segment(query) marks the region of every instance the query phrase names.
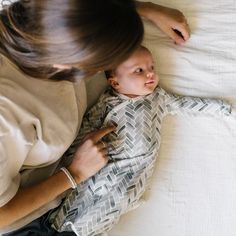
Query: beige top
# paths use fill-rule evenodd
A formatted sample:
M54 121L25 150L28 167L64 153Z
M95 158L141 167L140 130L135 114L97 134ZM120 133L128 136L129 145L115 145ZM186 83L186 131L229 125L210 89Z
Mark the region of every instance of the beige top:
M32 78L24 74L13 64L5 57L0 54L0 158L0 206L5 205L16 193L20 185L27 186L35 183L47 177L55 170L55 166L58 160L74 139L80 126L81 120L86 108L86 90L84 80L73 83L64 81L60 82L44 81ZM58 205L59 201L54 201L32 214L17 222L3 232L18 228L43 214L52 208Z

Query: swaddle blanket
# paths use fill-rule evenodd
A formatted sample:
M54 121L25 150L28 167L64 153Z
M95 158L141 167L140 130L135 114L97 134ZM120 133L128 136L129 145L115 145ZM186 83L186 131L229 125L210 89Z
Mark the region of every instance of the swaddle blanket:
M149 95L132 98L127 97L109 89L101 96L98 102L87 114L84 118L81 131L71 148L65 153L68 157L74 154L75 146L85 134L99 128L108 126L112 124L117 126L116 131L106 136L103 140L108 143L108 149L109 161L108 165L88 180L78 185L77 189L71 191L57 212L53 222L53 227L59 231L69 231L73 230L78 236L91 235L97 235L110 229L119 219L121 215L138 205L138 201L144 192L148 182L152 174L158 150L160 146L160 134L162 119L168 114L194 114L229 115L231 111L231 105L221 100L203 98L185 97L169 94L158 86L153 93Z

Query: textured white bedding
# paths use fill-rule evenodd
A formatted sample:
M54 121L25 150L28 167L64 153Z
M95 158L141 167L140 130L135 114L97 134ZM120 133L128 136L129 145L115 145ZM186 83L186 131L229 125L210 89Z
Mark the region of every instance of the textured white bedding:
M113 236L198 236L236 236L236 122L233 118L227 119L207 117L179 117L175 116L166 119L162 128L162 141L161 148L152 182L144 197L145 202L137 209L122 217L120 223L108 235ZM235 104L236 100L236 0L171 0L167 1L161 0L155 0L156 3L179 9L184 12L189 22L192 32L191 38L184 47L175 45L167 37L150 24L146 24L146 34L145 45L151 49L155 56L162 86L166 89L179 94L199 96L224 98Z
M228 236L236 236L236 118L190 117L182 117L174 116L165 119L162 129L162 144L152 182L144 197L144 203L137 209L122 217L119 223L108 235L113 236ZM183 46L177 46L166 36L149 23L145 23L146 31L146 36L144 44L155 54L156 66L161 79L160 83L162 87L171 92L179 94L196 96L224 98L236 105L236 0L151 0L154 2L182 10L189 21L192 32L191 39ZM91 80L88 85L88 95L92 102L94 91L98 91L98 86L102 89L105 80Z

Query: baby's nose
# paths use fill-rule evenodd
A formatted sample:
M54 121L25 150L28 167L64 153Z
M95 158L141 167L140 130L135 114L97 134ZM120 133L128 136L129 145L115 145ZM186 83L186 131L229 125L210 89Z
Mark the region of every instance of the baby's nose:
M145 75L149 78L152 78L154 76L154 72L149 72Z

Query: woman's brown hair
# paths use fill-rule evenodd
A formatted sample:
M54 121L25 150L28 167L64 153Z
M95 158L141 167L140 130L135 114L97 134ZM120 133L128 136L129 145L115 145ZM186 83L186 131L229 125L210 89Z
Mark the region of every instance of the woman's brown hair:
M143 36L143 24L136 10L134 1L130 0L22 0L14 3L0 13L0 52L6 56L11 60L24 72L30 76L43 79L62 80L73 80L74 75L79 75L83 77L109 68L113 68L129 56L141 43ZM63 70L53 67L54 64L71 65L72 69Z

